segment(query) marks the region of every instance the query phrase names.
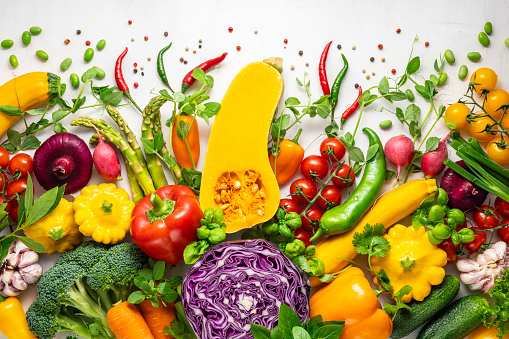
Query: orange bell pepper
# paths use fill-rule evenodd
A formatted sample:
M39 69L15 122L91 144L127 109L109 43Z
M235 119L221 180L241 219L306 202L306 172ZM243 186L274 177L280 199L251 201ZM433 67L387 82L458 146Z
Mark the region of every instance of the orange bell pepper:
M277 160L273 154L270 154L269 159L272 170L275 171L277 181L279 185L282 185L290 180L295 174L299 168L304 156L304 148L297 143L298 139L302 131L300 128L293 140L284 139L279 143L280 151L277 155Z
M36 339L36 336L31 333L26 320L25 313L18 298L12 297L4 298L0 296L0 331L7 339Z
M181 115L173 124L171 142L174 155L176 160L181 167L195 169L200 156L200 145L198 125L198 121L195 116L187 115ZM189 131L184 141L177 134L179 122L181 121L185 122L189 126ZM191 154L192 158L188 155Z
M471 333L468 339L498 339L500 338L496 335L501 331L497 330L496 325L489 328L483 325L480 325L475 331ZM509 334L505 334L502 339L509 339Z
M392 321L389 315L382 310L379 302L369 282L360 269L353 267L349 267L339 274L335 280L331 283L322 288L313 295L310 300L310 317L321 315L324 321L337 320L345 320L345 327L340 339L388 339L393 329Z

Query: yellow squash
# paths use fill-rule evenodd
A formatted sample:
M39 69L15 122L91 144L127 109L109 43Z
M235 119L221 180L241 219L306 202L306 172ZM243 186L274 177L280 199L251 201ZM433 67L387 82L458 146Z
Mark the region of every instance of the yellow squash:
M222 208L227 226L226 232L231 233L267 221L276 213L279 203L279 187L270 165L267 150L267 139L272 119L283 91L283 79L276 69L264 62L254 62L241 69L230 85L221 103L221 108L214 120L208 143L200 190L200 202L202 210Z
M437 188L435 179L417 179L408 182L397 187L380 197L374 205L354 227L346 233L329 237L319 243L316 248L316 256L324 262L326 275L338 272L349 264L349 262L337 258L344 258L352 260L356 257L357 253L354 248L352 241L355 233L362 233L365 226L368 223L372 225L379 223L383 224L386 229L400 220L413 213L420 205L423 200L436 192ZM313 287L320 285L322 283L315 277L311 277L310 282Z
M7 82L0 87L0 106L8 105L16 107L20 109L24 112L35 108L50 100L52 97L61 95L60 77L52 73L40 72L31 72L16 77ZM6 115L0 111L0 139L7 131L19 118Z

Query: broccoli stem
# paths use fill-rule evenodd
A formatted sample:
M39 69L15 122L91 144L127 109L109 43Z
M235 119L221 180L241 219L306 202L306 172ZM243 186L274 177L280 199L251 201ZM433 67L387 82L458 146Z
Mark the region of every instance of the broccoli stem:
M65 308L61 312L56 315L56 320L60 327L57 332L71 332L76 334L83 338L90 339L94 339L87 325L83 323L83 321L77 318L73 315Z
M111 288L114 292L118 301L127 301L128 298L130 294L132 286L132 284L130 284L128 285L123 286L117 285L112 285L112 288Z

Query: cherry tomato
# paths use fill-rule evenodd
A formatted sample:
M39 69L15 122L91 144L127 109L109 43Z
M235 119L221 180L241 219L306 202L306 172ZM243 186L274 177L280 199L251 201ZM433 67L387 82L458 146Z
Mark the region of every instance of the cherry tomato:
M290 189L291 199L295 202L299 204L307 204L315 197L317 193L317 189L315 185L311 180L302 178L294 181L291 185Z
M480 68L471 75L470 82L473 82L479 85L474 85L474 89L477 93L481 93L483 89L484 90L492 91L496 87L498 80L498 76L492 69L488 68Z
M4 186L5 176L4 174L0 172L0 191L2 190Z
M452 242L451 238L442 241L442 243L438 244L438 247L443 250L447 253L447 264L456 262L458 258L456 254L456 250L459 249L460 245L456 246Z
M333 178L332 181L335 186L341 189L343 189L353 185L355 181L355 174L351 167L345 164L343 164L340 168L336 174L337 177ZM342 181L348 177L351 179L348 183ZM332 169L331 174L336 170L337 166L337 165Z
M31 156L27 154L23 153L20 153L16 155L9 161L9 163L8 167L9 173L14 174L15 171L18 170L21 172L21 177L25 179L28 175L28 174L33 172L33 160Z
M509 112L507 112L503 117L501 123L502 125L506 130L509 129Z
M12 210L15 204L16 203L17 203L15 199L10 199L12 200L7 201L5 211L8 213ZM0 205L3 205L4 203L4 201L2 197L0 195Z
M27 181L25 178L21 178L16 180L8 182L6 189L6 195L5 193L6 198L9 198L13 196L17 193L25 190L27 186Z
M328 166L327 162L323 157L316 155L310 155L303 160L300 166L301 173L308 179L313 180L317 177L321 179L327 175L328 171Z
M299 213L299 209L297 203L291 199L281 199L279 205L285 209L287 213L292 212Z
M15 205L10 212L8 212L11 219L16 223L18 222L18 210L19 206L17 202L17 200Z
M342 196L340 189L333 185L327 185L323 190L320 197L317 199L317 203L321 210L324 211L341 204Z
M500 120L504 112L503 109L499 109L505 104L509 103L509 93L503 89L495 89L487 93L485 99L484 107L485 111L491 115L494 119Z
M341 160L344 156L346 152L346 148L342 141L336 138L331 137L323 140L320 145L320 154L325 160L333 162L337 162Z
M445 112L444 118L446 122L450 122L454 123L459 130L468 126L467 116L470 112L470 108L463 103L454 103L447 108Z
M498 226L500 223L500 215L493 206L489 206L489 212L487 205L483 205L480 209L476 210L473 217L476 224L479 228L484 229L491 229Z
M497 230L497 233L500 239L501 240L507 243L509 243L509 226L506 226L502 228ZM502 221L502 224L509 224L509 219L506 219Z
M496 137L489 141L489 142L486 148L486 152L490 158L498 164L500 165L504 165L509 164L509 146L505 148L503 148L499 147L498 143L502 141L501 137L497 136ZM507 136L503 141L507 143Z
M296 239L300 240L304 242L306 248L311 245L312 245L311 240L310 242L311 235L303 229L299 228L298 227L295 231L294 239Z
M465 248L471 252L478 252L481 247L487 240L486 232L478 232L476 233L475 234L475 239L472 241L468 243L464 243L464 248ZM480 230L480 228L476 227L473 228L476 230Z
M506 201L498 197L495 200L495 204L496 210L499 214L506 218L509 217L509 202Z
M498 125L493 126L495 122L488 117L480 117L473 120L471 120L468 126L468 130L471 136L481 142L485 142L489 141L496 136L485 131L487 125L489 124L493 130L498 130Z
M300 218L302 219L302 228L307 231L310 232L315 232L318 228L318 223L323 214L321 210L315 206L311 206L306 213L304 217Z
M6 149L2 147L0 147L0 167L6 169L7 169L8 163L9 163L10 155Z

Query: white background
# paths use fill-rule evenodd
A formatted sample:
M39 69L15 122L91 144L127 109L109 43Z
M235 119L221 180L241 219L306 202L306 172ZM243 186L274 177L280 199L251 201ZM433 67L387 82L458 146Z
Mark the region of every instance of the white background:
M446 105L457 101L466 90L468 82L457 79L459 65L466 64L470 73L483 66L492 67L499 75L498 88L509 89L507 60L509 48L504 45L504 39L509 37L509 2L499 1L229 1L92 1L82 2L60 1L2 1L0 7L3 17L0 21L0 40L13 39L16 45L8 50L0 49L0 84L10 80L12 76L34 71L55 72L68 86L64 97L68 100L77 97L78 91L69 85L69 74L80 74L95 64L107 72L106 79L97 81L95 85L115 85L113 70L116 58L126 46L130 49L124 60L124 75L134 98L142 108L163 86L156 72L157 52L172 41L173 45L164 58L169 80L173 88L178 90L183 76L193 67L226 51L228 55L221 67L210 73L215 78L215 86L210 92L211 100L220 102L230 82L239 69L250 62L276 56L284 58L285 99L290 96L306 99L305 94L294 80L308 71L314 100L321 95L317 71L320 55L326 43L333 40L327 63L330 85L343 65L339 53L344 53L351 65L341 87L337 116L358 96L353 84L358 83L365 89L377 85L383 76L392 76L391 69L397 69L396 76L403 74L414 37L420 37L414 48L414 54L421 57L421 74L428 76L433 70L433 61L449 47L456 55L456 64L444 66L449 78L438 94L438 104ZM373 128L384 142L395 135L407 132L392 114L378 111L383 106L394 109L390 104L378 102L365 110L361 125ZM304 130L300 140L307 154L317 154L321 134L328 123L317 117L300 125ZM105 50L95 52L95 58L88 64L82 60L89 39L93 48L101 38L107 41ZM129 107L125 107L120 111L140 137L140 113ZM483 47L476 39L486 20L493 23L490 47ZM30 46L21 45L21 33L34 25L42 27L42 34L33 37ZM200 121L202 151L198 167L202 168L210 127ZM72 116L63 121L66 128L86 140L92 135L90 129L69 127ZM33 286L19 297L26 310L36 295ZM79 110L78 114L109 119L102 109ZM483 58L477 63L470 62L465 55L471 51L479 51ZM60 62L67 57L73 58L73 65L65 72L59 70ZM44 269L50 268L56 256L40 255ZM377 123L392 118L393 128L382 132ZM448 131L440 122L431 135L443 137ZM40 49L48 52L49 60L45 62L35 57L35 51ZM353 131L358 112L345 124L345 131ZM13 70L8 61L12 53L19 59L19 67ZM357 143L365 152L367 139L358 132ZM103 181L95 172L89 184L97 184ZM424 112L430 107L426 102L415 100ZM42 141L51 135L52 130L37 135ZM88 89L86 106L95 103ZM163 109L163 123L169 116L170 108ZM281 195L286 196L289 190L288 185L281 187ZM128 181L124 180L118 184L129 191ZM139 72L134 75L132 64L137 62ZM187 65L179 62L180 56L189 61ZM409 103L405 101L397 105L404 109ZM23 130L22 123L17 123L14 128ZM36 185L36 196L43 191ZM198 48L198 39L202 39L202 49ZM64 45L64 39L70 39L70 44ZM377 49L377 44L383 44L383 50ZM297 127L288 134L293 137ZM133 85L134 81L139 83L137 90ZM165 140L169 132L164 128ZM144 77L139 67L144 67ZM368 81L364 74L371 74ZM385 191L393 184L386 184ZM233 33L227 32L231 25ZM427 40L430 47L423 46ZM343 48L338 52L337 44Z

